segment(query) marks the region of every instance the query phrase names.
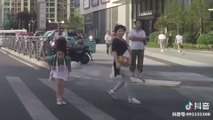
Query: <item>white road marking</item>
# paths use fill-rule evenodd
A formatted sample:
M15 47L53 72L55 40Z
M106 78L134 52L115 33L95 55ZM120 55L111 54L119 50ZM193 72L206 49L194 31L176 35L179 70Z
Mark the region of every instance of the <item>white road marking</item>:
M74 93L68 89L66 87L65 90L65 99L70 103L77 108L83 113L88 116L91 120L116 120L116 119L110 116L101 110L97 108L85 100L78 96ZM46 85L54 90L55 90L54 86L55 86L53 82L49 82L48 79L38 79Z
M17 95L20 100L30 115L33 119L34 120L58 120L48 109L34 94L25 84L20 78L16 77L8 76L6 78L10 84L14 91Z
M4 51L0 49L0 50L2 53L7 55L7 52Z
M8 55L5 51L1 50L1 52L2 52L6 55L7 55L12 58L24 64L37 70L40 69L22 60L15 57L11 55Z
M7 55L14 59L24 64L37 70L40 69L28 63L17 58L11 55Z
M155 58L164 59L167 61L173 62L184 66L195 66L193 67L197 66L201 66L206 67L213 66L205 63L199 62L193 60L189 60L178 57L171 56L164 54L157 53L148 51L147 52L146 50L145 55L154 56Z
M131 82L144 85L149 86L163 86L172 87L180 85L182 83L179 81L172 81L162 80L148 79L144 79L145 81L145 83L141 80L139 78L131 77Z

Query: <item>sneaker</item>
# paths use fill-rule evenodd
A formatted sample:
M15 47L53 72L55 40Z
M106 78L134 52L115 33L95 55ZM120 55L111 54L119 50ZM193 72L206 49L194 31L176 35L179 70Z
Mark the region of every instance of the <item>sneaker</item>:
M138 72L137 75L137 77L145 83L145 81L143 77L143 74Z
M136 104L141 104L141 102L135 98L130 98L128 99L129 103Z
M62 103L60 99L57 99L56 102L57 105L62 105Z
M68 104L65 102L67 101L62 100L61 99L61 103L64 105Z
M116 93L112 90L111 89L108 93L111 95L114 100L118 100L119 99Z
M161 50L161 52L164 52L164 50Z

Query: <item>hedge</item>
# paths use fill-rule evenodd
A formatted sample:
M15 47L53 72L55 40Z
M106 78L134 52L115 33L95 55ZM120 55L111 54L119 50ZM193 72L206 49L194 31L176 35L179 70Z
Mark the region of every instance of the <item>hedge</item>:
M203 50L213 50L213 44L207 44L209 45L201 44L183 44L183 49L188 49ZM159 44L155 42L148 42L147 46L151 48L159 48ZM173 48L176 48L176 46L175 44Z
M198 37L197 43L199 44L203 44L208 45L209 44L213 44L213 33L211 32L210 32L206 34L202 34L202 35Z

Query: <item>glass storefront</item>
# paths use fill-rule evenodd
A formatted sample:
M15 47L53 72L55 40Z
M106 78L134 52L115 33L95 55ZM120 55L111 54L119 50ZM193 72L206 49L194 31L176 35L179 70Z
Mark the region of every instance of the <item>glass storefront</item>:
M154 24L158 16L159 17L164 11L164 7L166 3L166 0L132 0L132 18L134 22L136 19L140 19L142 22L142 27L146 32L148 36L151 32L155 31L154 30Z

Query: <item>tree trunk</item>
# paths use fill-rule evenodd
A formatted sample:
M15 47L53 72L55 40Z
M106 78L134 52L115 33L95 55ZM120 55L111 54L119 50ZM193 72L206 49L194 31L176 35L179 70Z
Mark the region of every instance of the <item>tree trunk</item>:
M177 34L179 34L180 30L180 26L178 24L177 26Z

